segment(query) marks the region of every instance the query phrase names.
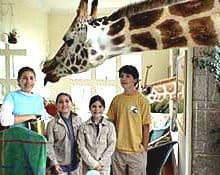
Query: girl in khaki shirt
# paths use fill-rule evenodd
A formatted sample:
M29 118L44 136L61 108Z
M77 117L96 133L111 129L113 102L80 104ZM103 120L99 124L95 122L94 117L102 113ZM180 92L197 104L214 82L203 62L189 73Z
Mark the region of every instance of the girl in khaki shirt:
M100 175L110 175L110 171L111 157L115 149L116 137L114 125L103 117L103 113L105 108L105 104L104 100L101 96L97 95L90 98L89 108L92 115L89 120L82 124L79 130L78 137L77 137L79 152L83 161L82 162L82 170L84 175L90 170L96 170L100 172Z

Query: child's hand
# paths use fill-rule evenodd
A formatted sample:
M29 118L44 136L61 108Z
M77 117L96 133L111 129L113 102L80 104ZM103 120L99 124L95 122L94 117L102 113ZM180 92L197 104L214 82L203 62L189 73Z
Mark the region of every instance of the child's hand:
M58 165L54 165L52 169L52 172L57 175L58 175L62 174L62 170L60 166Z
M95 170L100 171L104 170L104 166L100 164L98 164L95 168Z
M146 152L146 150L143 145L144 144L140 144L139 146L142 151L142 152Z

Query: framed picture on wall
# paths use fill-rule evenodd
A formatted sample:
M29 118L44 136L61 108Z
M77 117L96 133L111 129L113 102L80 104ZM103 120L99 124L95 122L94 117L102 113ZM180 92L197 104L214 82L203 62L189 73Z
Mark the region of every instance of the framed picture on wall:
M179 54L177 58L176 73L176 88L177 86L176 95L176 121L178 129L178 131L184 135L185 135L186 121L186 85L187 81L186 80L187 62L187 50L185 49L179 49Z

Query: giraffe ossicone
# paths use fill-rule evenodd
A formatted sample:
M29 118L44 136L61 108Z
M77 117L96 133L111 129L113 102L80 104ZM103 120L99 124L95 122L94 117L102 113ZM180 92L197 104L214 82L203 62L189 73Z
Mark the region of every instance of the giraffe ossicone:
M214 46L220 44L220 0L150 0L146 0L123 7L117 10L110 15L96 19L98 0L93 0L91 7L91 14L88 14L88 0L81 0L77 11L77 15L74 20L69 29L62 39L65 41L52 60L44 62L42 70L46 75L44 83L51 82L56 82L61 78L68 75L84 72L91 68L102 64L105 60L116 56L133 52L140 52L148 50L158 50L171 48L190 47L195 47Z

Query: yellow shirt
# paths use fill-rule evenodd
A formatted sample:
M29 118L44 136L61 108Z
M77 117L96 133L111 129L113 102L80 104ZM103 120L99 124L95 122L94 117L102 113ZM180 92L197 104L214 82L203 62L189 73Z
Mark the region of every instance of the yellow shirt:
M142 142L142 127L144 124L148 124L151 122L150 113L150 106L147 99L139 92L138 92L134 95L127 95L123 93L116 96L112 101L109 109L107 114L110 119L114 122L116 128L117 138L116 149L120 152L126 152L137 153L142 151L140 147L140 145Z

